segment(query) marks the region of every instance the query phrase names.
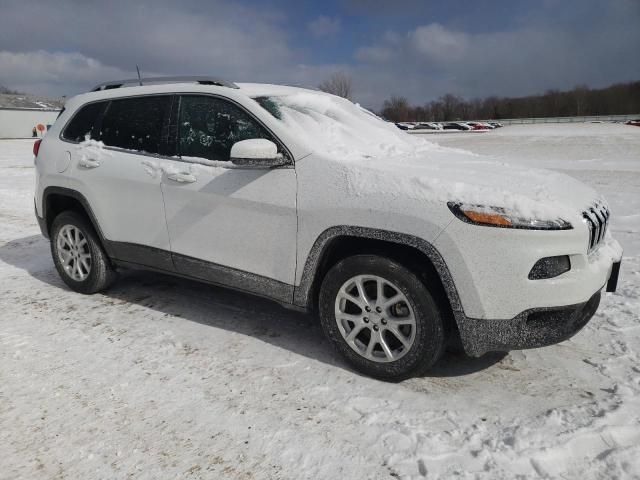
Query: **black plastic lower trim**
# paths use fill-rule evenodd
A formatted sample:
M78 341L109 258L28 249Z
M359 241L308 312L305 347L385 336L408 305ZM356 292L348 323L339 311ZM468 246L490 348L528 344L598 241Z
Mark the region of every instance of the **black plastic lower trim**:
M295 289L294 298L294 304L308 310L312 309L312 295L317 286L319 280L316 276L323 257L331 242L341 237L354 237L381 240L417 249L428 257L439 276L451 307L454 312L463 312L462 305L450 272L443 258L436 248L424 239L410 235L391 231L355 226L342 225L332 227L322 232L316 240L307 257L299 284Z
M34 210L35 214L41 233L45 238L49 239L49 235L46 222L44 218L40 217L37 212L37 209L35 205L35 200L34 202Z
M123 242L105 241L105 249L115 265L121 267L137 269L145 269L205 282L211 284L236 290L275 300L282 303L291 304L293 299L294 286L264 276L175 253L153 247Z
M617 288L621 264L621 260L617 262L613 263L611 272L606 288L606 292L616 292Z
M287 303L292 303L294 290L293 286L280 281L249 272L174 253L172 257L176 270L179 274L229 288L243 291Z
M72 198L79 201L86 213L89 217L93 226L104 246L105 238L98 222L86 198L80 193L74 190L62 187L50 186L43 191L42 201L43 217L46 227L53 221L53 218L49 218L49 214L48 210L49 206L49 196L55 194L65 197ZM108 249L105 245L105 249L109 255L110 253ZM48 238L48 233L44 236Z
M121 242L117 242L106 240L101 241L106 251L113 261L122 261L170 272L176 270L172 259L171 252L165 250L133 243Z
M587 302L568 306L545 308L534 308L521 313L514 318L505 320L487 319L474 319L466 317L459 312L454 312L456 318L465 352L469 355L476 357L492 351L505 351L543 347L563 341L573 336L585 326L595 313L600 303L601 294L599 290Z

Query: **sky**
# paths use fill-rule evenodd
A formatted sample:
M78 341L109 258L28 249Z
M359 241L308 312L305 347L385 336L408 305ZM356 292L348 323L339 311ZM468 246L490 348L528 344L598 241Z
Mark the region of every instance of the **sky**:
M138 63L144 75L211 75L238 82L269 82L315 87L336 71L352 77L354 100L370 108L378 108L391 95L407 97L414 104L424 104L449 92L466 98L527 95L584 84L595 87L640 79L640 0L460 0L454 1L408 0L326 0L322 1L248 0L225 1L211 0L155 1L115 0L58 0L54 1L0 0L0 84L31 93L52 96L75 95L103 81L133 77Z

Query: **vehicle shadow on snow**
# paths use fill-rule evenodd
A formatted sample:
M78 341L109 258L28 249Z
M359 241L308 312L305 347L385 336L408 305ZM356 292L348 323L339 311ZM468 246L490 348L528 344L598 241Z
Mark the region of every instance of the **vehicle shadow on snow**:
M158 273L141 271L125 271L111 288L101 294L110 298L151 309L164 314L250 336L273 345L333 366L350 370L325 339L319 323L314 316L287 309L274 302L237 291ZM58 275L51 259L49 242L38 234L8 242L0 247L0 260L25 271L32 277L53 287L69 290ZM447 352L426 377L453 377L466 375L489 368L502 360L506 354L486 355L480 358L471 358L459 352Z

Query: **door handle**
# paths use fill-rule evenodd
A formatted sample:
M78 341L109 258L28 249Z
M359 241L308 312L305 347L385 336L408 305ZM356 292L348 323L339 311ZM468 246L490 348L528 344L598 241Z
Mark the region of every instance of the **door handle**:
M179 183L193 183L197 181L197 179L193 174L180 172L181 173L172 173L167 175L168 178Z
M100 162L98 160L85 158L81 158L78 163L81 166L88 169L96 168L100 166Z

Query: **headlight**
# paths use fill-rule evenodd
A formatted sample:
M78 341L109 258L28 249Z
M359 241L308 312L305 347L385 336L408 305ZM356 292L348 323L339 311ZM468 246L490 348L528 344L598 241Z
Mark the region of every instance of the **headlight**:
M572 229L572 225L568 222L560 218L553 220L543 220L532 218L524 218L504 208L469 204L454 202L449 202L447 205L454 215L464 222L477 225L507 228L543 230L565 230Z

